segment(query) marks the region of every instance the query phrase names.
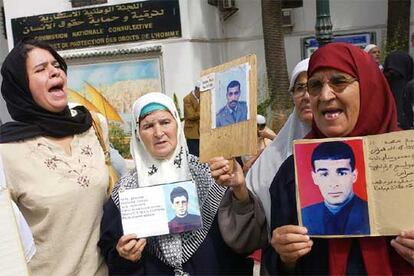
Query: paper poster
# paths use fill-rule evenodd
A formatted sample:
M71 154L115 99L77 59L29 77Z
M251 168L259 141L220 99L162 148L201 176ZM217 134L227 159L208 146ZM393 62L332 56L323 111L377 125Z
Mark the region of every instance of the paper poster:
M124 190L119 192L121 215L124 235L135 233L139 238L192 231L202 227L202 221L196 187L194 182L190 181L185 181L168 184Z
M27 270L26 261L23 250L22 243L21 243L17 226L11 203L10 195L8 190L0 187L0 219L1 223L0 232L0 274L4 276L29 275Z
M294 144L295 165L298 213L300 224L308 228L308 233L312 236L330 237L343 236L366 236L399 235L403 230L414 229L414 217L412 213L414 205L414 131L410 130L385 134L361 137L306 140L297 140Z

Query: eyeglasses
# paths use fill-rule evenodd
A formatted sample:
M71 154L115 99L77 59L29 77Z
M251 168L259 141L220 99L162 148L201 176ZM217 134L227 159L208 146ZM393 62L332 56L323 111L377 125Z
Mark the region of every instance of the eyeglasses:
M324 81L316 78L312 78L308 79L308 91L311 96L319 96L325 83L328 84L335 93L340 93L349 85L354 82L359 80L356 78L349 78L341 74L332 74L329 80Z
M292 94L294 98L302 98L308 90L307 83L296 83L293 88Z

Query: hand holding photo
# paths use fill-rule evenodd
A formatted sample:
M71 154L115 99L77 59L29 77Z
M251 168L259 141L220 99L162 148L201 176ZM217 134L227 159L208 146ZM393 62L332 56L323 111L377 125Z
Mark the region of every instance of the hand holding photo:
M229 160L235 157L249 155L256 155L257 151L257 133L256 114L257 88L256 55L248 55L202 71L201 76L203 92L200 95L200 125L199 129L200 137L200 162L207 162L212 158L221 156ZM243 143L234 142L237 137L243 137Z

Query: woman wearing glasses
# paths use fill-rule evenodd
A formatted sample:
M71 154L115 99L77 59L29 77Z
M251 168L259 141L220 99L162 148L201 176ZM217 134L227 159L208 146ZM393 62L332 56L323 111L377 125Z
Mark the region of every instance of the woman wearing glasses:
M397 274L414 274L414 257L412 253L414 249L414 230L406 231L397 237L374 237L331 239L310 238L307 234L307 229L298 225L296 207L294 161L292 155L283 163L270 188L271 200L271 213L272 245L276 252L268 266L272 273L321 274L349 275L382 274L392 275ZM317 50L310 59L308 74L308 89L313 116L313 123L311 132L305 138L348 137L386 133L398 130L395 104L388 86L384 77L376 65L372 62L371 57L358 48L349 44L341 43L331 43Z
M286 158L292 154L292 144L293 140L303 138L310 130L312 119L312 114L310 106L309 95L307 92L307 72L309 59L304 59L297 64L293 70L291 75L289 89L293 99L294 105L294 110L290 115L287 121L283 127L279 132L276 138L263 152L251 167L246 176L246 184L249 189L260 198L265 211L269 231L270 225L270 201L269 188L272 181L279 168Z
M307 73L309 58L301 61L296 65L291 74L289 90L292 95L293 101L295 106L294 110L283 127L270 145L266 147L248 171L243 188L249 190L252 194L249 200L242 200L236 196L233 189L229 189L224 198L220 209L219 216L220 228L222 229L223 237L228 245L232 247L236 252L243 253L249 253L267 244L270 231L270 199L269 188L272 181L282 163L292 154L292 143L294 139L303 138L310 130L312 118L309 96L307 92ZM223 159L218 159L210 166L213 176L217 175L216 180L220 183L224 182L220 178L223 170L228 172L227 161ZM255 200L255 196L259 198L262 204ZM240 226L235 229L234 225ZM232 229L232 231L225 231L228 229Z

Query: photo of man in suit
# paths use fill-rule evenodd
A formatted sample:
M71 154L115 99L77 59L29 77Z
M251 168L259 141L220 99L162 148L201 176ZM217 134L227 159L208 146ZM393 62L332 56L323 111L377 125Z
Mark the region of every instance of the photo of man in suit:
M172 190L170 194L170 198L172 205L172 207L175 211L175 217L169 221L168 225L171 233L180 233L186 231L194 230L200 228L202 224L201 217L197 215L188 213L189 202L188 201L188 195L187 191L183 188L178 186Z
M236 80L232 80L227 86L226 92L226 96L227 104L219 110L216 114L216 127L220 127L236 123L247 120L247 103L244 101L239 101L242 92L240 88L240 82Z
M308 229L308 234L313 235L362 235L370 233L368 210L367 202L358 197L353 191L353 186L356 181L359 173L355 167L355 157L351 147L346 143L338 141L320 143L314 150L312 154L312 178L314 183L319 189L325 201L301 209L303 225Z

